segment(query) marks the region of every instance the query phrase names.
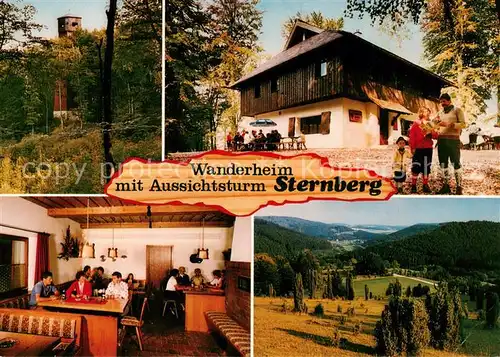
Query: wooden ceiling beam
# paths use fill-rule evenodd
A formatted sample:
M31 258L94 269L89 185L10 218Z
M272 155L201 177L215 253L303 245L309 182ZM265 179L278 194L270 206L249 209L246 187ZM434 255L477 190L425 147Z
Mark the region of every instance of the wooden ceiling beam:
M98 216L102 217L107 216L146 216L147 210L147 206L114 206L112 207L92 207L88 208L88 212L89 216ZM213 208L193 206L170 206L166 205L164 206L151 206L152 215L170 215L190 213L208 213L217 212L217 210ZM52 208L48 209L48 216L56 218L70 218L87 215L87 210L86 206L81 208Z
M113 228L117 229L122 228L149 228L149 222L136 222L120 223L116 223L92 223L89 225L89 229L100 229ZM202 227L202 222L153 222L152 227L155 228L198 228ZM230 221L212 221L208 222L205 222L205 227L232 227L234 223ZM81 228L86 230L86 223L81 223Z

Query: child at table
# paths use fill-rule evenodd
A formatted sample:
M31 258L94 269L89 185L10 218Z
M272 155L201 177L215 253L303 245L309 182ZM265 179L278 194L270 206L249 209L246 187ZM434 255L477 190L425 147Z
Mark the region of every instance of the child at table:
M213 274L214 278L210 283L211 286L215 288L221 289L222 287L222 275L220 270L214 270L212 274Z

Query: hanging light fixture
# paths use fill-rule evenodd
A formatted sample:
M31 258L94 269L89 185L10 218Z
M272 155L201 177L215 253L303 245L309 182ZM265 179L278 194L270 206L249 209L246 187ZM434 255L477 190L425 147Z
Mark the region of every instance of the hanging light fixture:
M208 249L205 249L204 246L204 217L202 220L202 234L201 238L202 238L201 248L198 249L198 258L203 259L209 259L209 254Z
M112 248L108 248L108 258L111 258L113 262L114 261L117 259L118 255L118 250L114 245L114 227L112 230Z
M82 239L84 242L81 252L81 257L84 258L89 258L94 259L95 257L95 244L91 244L87 241L86 237L88 233L89 227L89 205L90 199L88 196L87 201L87 211L86 209L87 216L86 220L87 226L86 224L86 229L82 234Z

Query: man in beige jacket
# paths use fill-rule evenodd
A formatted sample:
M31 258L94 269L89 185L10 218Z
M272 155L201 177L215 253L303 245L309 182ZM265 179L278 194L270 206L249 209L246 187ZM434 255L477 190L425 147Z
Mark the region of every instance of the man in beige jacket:
M461 147L460 136L462 129L466 127L465 118L463 111L452 104L450 95L445 93L440 96L440 104L444 108L437 119L438 124L440 127L438 138L438 156L440 165L444 178L444 183L438 194L451 194L449 169L448 168L449 162L453 164L456 182L456 194L460 196L463 192L462 185L462 169L460 159L460 153Z

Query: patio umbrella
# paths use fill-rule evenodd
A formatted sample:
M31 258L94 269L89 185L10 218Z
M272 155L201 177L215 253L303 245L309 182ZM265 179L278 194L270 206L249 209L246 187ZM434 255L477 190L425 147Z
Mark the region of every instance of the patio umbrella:
M249 123L250 126L255 127L270 127L277 126L277 122L276 124L273 120L267 119L259 119L255 121Z

